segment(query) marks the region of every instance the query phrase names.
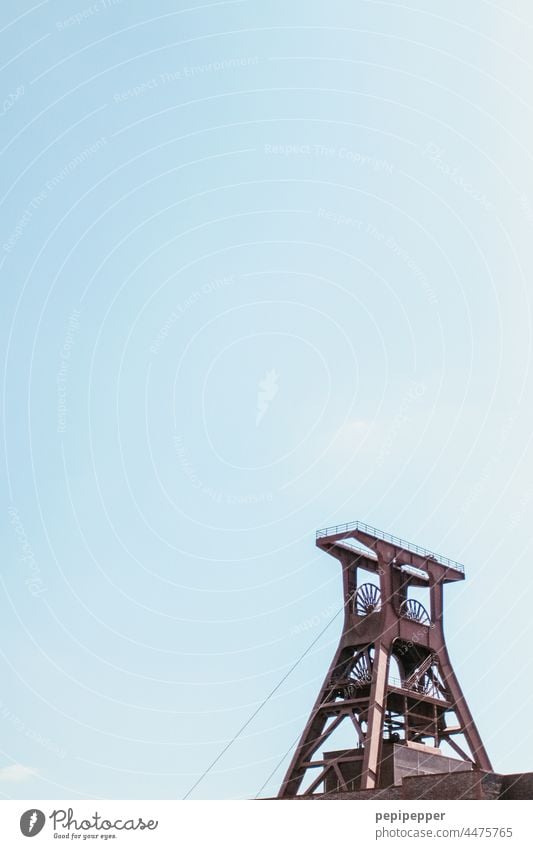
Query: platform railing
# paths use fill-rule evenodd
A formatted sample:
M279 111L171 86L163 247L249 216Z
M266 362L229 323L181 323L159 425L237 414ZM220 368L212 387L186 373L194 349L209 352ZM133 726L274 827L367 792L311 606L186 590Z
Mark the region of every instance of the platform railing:
M432 683L428 686L417 683L408 684L408 683L398 678L392 677L388 677L388 684L396 688L421 695L427 695L433 698L444 700L443 696L436 685Z
M427 684L415 683L409 683L398 678L389 676L387 684L393 688L421 696L426 695L441 700L445 700L443 695L434 683ZM369 677L358 679L354 678L334 679L329 682L329 686L334 690L344 689L353 691L353 694L357 694L361 690L369 689L372 683L373 676L369 674Z
M389 543L401 548L409 552L417 554L425 558L432 558L442 565L452 568L464 574L464 565L447 557L443 556L414 544L408 542L386 532L380 530L360 521L347 523L321 529L316 532L316 540L327 537L359 530L372 536L378 539Z

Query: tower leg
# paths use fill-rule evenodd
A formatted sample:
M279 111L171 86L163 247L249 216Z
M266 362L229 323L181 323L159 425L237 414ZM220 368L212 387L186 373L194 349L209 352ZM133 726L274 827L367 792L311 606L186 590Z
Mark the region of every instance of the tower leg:
M361 781L361 789L373 789L378 785L379 777L379 764L381 753L388 669L389 651L380 643L376 645L373 664L373 677L370 695L370 706L368 712L367 729Z
M317 749L344 718L341 714L325 732L325 728L328 718L327 712L322 707L328 693L331 689L336 672L352 654L339 646L320 690L319 695L300 739L298 745L279 792L278 798L291 797L297 795L299 787L308 768L304 764L308 763Z

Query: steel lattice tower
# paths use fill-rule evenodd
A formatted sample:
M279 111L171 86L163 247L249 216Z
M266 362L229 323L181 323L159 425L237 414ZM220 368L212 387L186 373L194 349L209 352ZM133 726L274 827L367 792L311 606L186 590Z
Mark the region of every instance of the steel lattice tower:
M350 790L372 790L398 783L397 774L407 775L480 769L490 771L492 767L450 662L443 631L443 584L464 580L464 566L358 522L318 531L316 545L341 562L345 618L339 645L277 797L284 798ZM316 754L341 723L349 725L354 737L354 748L328 753ZM424 586L429 597L429 612L414 596ZM451 757L442 754L440 746L447 742ZM394 659L399 678L390 677ZM361 577L365 572L375 576L368 582Z

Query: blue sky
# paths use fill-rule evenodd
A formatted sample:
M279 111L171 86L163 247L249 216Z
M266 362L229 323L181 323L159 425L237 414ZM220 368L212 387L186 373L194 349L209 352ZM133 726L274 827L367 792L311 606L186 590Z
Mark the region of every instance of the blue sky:
M326 624L341 601L337 564L314 548L314 529L358 518L465 563L468 580L447 590L446 628L452 660L496 770L533 770L529 644L531 576L531 293L533 206L530 99L533 16L526 3L450 2L442 15L423 2L204 2L177 9L171 2L11 2L0 9L2 55L0 325L3 359L2 614L0 721L0 794L7 798L178 798L184 795ZM196 789L194 798L243 798L255 795L303 726L338 639L338 619ZM276 793L286 762L262 791Z

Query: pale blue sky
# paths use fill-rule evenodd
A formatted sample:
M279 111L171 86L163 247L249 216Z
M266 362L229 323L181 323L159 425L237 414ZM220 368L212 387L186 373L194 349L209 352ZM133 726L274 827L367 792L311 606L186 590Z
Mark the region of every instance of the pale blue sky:
M358 518L466 563L467 582L447 589L446 627L452 659L496 770L533 770L530 628L532 471L531 430L531 291L533 216L530 95L533 13L526 3L451 2L440 16L428 2L230 2L186 4L180 13L171 2L8 2L0 10L2 52L0 318L4 371L1 604L0 795L21 798L180 798L311 642L341 602L337 564L314 549L315 528ZM302 728L339 637L338 619L194 793L195 798L253 797ZM285 764L262 792L276 793Z

